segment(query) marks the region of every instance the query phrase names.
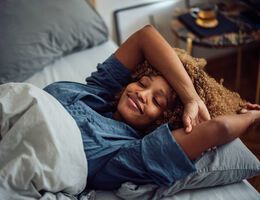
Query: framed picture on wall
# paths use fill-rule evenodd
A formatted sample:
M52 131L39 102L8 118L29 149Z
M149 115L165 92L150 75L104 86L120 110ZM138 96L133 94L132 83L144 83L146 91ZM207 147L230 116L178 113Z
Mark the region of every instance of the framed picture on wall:
M128 7L116 10L114 13L115 28L117 39L118 45L122 44L130 35L138 30L144 26L148 24L155 26L158 30L162 30L163 28L170 29L169 23L172 16L173 8L175 4L181 0L164 0L166 1L161 1L143 4L135 6Z

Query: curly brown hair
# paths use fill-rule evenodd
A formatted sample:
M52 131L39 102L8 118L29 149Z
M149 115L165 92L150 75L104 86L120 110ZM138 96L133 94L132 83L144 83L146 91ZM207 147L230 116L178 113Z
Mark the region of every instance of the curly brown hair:
M241 109L245 106L246 101L242 99L238 93L231 91L223 86L222 84L217 82L215 79L211 77L205 72L204 68L206 64L206 60L202 58L195 58L191 56L185 51L181 49L175 48L175 51L180 59L192 81L193 84L198 94L203 101L207 107L212 119L220 115L235 113ZM180 99L173 89L172 92L174 97L174 101L170 108L164 111L163 115L157 120L149 127L144 131L147 133L153 130L160 125L164 123L169 123L172 128L175 129L183 127L182 116L184 107ZM162 74L157 70L146 61L144 63L138 66L132 76L132 81L138 81L141 77L145 76L157 76ZM116 102L117 104L124 89L116 96Z

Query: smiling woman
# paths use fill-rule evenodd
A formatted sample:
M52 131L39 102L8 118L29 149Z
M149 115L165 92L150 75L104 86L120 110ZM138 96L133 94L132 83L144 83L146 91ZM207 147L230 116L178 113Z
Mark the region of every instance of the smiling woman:
M154 121L161 117L163 113L171 104L170 104L172 97L171 87L167 82L162 76L143 76L139 81L131 83L127 86L122 94L120 99L118 103L117 110L114 114L114 119L123 121L135 128L143 131L151 126Z
M209 120L210 118L209 114L206 107L196 92L191 80L184 68L181 62L176 53L173 49L165 40L160 34L157 30L150 25L147 25L142 29L138 31L130 37L128 39L125 43L122 44L115 54L116 58L125 66L130 70L134 71L138 65L142 63L146 60L158 71L159 71L172 88L174 89L181 99L185 106L183 117L184 126L187 132L190 132L192 128L192 125L196 125L200 121Z
M208 148L226 143L246 132L247 127L256 119L260 117L260 111L251 111L242 115L222 116L211 120L207 108L196 92L191 80L174 50L152 26L146 26L135 33L123 44L110 57L97 67L97 71L93 73L86 80L88 84L81 84L73 82L58 82L47 86L45 90L56 98L72 116L80 129L86 156L88 160L88 188L105 189L116 189L124 182L129 181L139 184L154 183L158 185L171 186L178 180L187 176L196 170L193 160L199 157ZM174 98L172 88L178 94L184 105L183 122L184 128L173 130L168 123L162 124L151 131L147 132L153 122L159 119L171 105ZM139 64L143 63L146 59L159 73L144 74L133 82L131 76ZM118 103L114 106L115 96L121 91ZM258 105L253 109L260 109Z

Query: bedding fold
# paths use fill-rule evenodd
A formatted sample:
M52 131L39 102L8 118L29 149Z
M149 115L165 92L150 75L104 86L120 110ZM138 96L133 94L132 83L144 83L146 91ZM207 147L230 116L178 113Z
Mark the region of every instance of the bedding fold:
M72 196L79 194L86 187L87 173L87 163L80 132L74 120L60 104L57 100L42 90L29 84L21 83L9 83L0 86L0 178L0 199L76 199Z

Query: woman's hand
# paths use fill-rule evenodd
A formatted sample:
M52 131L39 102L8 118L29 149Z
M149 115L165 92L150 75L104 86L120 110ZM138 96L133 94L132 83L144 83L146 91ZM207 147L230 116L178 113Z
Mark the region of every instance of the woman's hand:
M242 114L246 113L251 110L260 110L260 105L256 104L253 104L249 102L248 101L245 105L245 108L243 108L237 112L239 113L237 114Z
M200 99L196 99L189 101L186 103L184 105L183 121L185 132L191 132L193 126L195 126L200 123L207 120L210 120L210 115L207 108L202 100L199 98Z

